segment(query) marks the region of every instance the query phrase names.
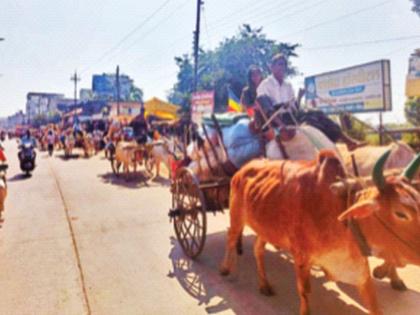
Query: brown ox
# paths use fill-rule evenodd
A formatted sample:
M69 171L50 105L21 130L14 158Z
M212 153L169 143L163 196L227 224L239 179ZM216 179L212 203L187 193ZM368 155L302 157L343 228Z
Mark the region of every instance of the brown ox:
M130 171L130 167L132 167L134 172L136 172L137 161L136 157L136 153L138 146L136 142L126 142L122 141L117 144L116 149L115 156L114 158L117 164L123 166L123 170L125 173L126 178L127 178Z
M418 207L420 194L398 177L383 178L382 171L387 155L379 159L375 168L374 185L359 191L348 200L330 192L330 187L338 177L344 176L344 170L335 154L330 151L322 151L316 161L277 161L255 160L243 167L231 180L230 214L231 224L229 231L225 258L221 268L221 274L226 275L232 271L236 258L235 248L245 225L250 226L257 234L254 252L257 262L260 292L271 295L272 290L266 278L263 256L265 244L270 243L277 247L290 251L294 259L298 290L300 298L300 314L309 314L308 294L310 290L310 268L315 265L322 268L329 279L355 285L371 314L382 314L377 303L375 291L371 280L367 258L362 253L350 229L341 221L356 220L373 251L380 254L389 246L401 260L420 263L420 215ZM398 233L399 239L389 232ZM405 240L406 244L401 244L401 240Z
M348 174L356 175L351 155L354 155L354 160L356 167L359 176L368 176L372 171L375 163L379 157L387 151L391 149L391 153L385 165L385 169L400 169L405 167L415 156L415 151L406 144L402 142L396 142L387 146L367 146L359 148L349 153L345 146L337 145L337 147L343 159ZM390 261L386 261L384 264L375 268L373 273L376 278L382 279L386 277L390 278L391 287L397 290L406 290L406 286L397 274L396 266L401 267L403 265L395 265ZM388 257L393 255L393 253L388 253ZM392 259L393 262L396 259Z

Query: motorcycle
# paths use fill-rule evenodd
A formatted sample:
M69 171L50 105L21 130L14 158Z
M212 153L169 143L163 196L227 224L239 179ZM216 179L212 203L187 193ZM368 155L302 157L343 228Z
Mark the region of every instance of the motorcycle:
M35 165L36 153L32 141L22 141L22 142L19 147L20 149L18 156L20 163L20 167L23 172L25 172L25 174L29 176L31 172L35 169Z

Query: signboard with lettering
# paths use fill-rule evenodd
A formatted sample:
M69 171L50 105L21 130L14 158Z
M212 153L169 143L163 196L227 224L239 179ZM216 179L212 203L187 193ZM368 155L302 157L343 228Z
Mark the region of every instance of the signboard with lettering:
M390 69L390 64L389 60L381 60L369 63L326 73L305 78L306 102L306 106L316 108L321 110L328 114L338 113L343 111L352 112L362 112L387 111L392 109Z
M196 92L192 94L191 103L191 118L193 122L199 125L202 123L202 117L206 114L212 114L214 107L214 91L199 91L201 92Z

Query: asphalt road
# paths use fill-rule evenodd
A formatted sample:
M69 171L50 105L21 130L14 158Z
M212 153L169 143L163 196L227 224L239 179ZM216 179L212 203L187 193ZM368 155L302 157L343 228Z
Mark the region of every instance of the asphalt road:
M252 253L253 235L247 230L244 240L244 255L239 260L237 272L228 278L219 277L218 270L224 251L226 230L229 218L227 214L208 215L208 235L205 249L197 261L191 261L184 257L174 237L174 232L167 216L171 201L168 184L163 180L151 182L146 186L138 176L127 182L112 175L109 163L102 156L65 160L58 154L51 158L39 152L37 167L31 178L22 177L18 168L15 142L10 141L5 144L10 166L8 174L9 194L6 204L5 221L0 231L0 314L167 314L298 314L299 302L296 291L293 266L283 255L269 248L266 254L268 276L276 292L274 297L265 297L258 294L255 262ZM328 282L320 273L314 272L310 301L313 314L324 315L342 314L357 315L366 314L353 287ZM420 267L409 266L400 272L409 289L403 293L392 291L386 281L375 281L378 297L386 315L420 315ZM379 262L372 258L372 266Z

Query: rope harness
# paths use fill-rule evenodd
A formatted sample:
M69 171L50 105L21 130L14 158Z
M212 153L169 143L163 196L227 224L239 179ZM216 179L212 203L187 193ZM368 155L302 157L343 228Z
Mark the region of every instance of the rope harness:
M366 237L361 228L358 221L350 217L345 223L352 233L363 256L367 257L372 256L372 251L371 247L368 242ZM415 255L420 257L418 250L410 243L404 239L396 232L384 220L379 217L377 213L373 213L373 217L377 220L384 229L402 244L408 248L415 253ZM351 185L345 182L347 190L347 210L352 204L352 202L356 196L352 196L354 192L351 191ZM366 188L366 185L363 184L363 181L359 180L359 183Z

